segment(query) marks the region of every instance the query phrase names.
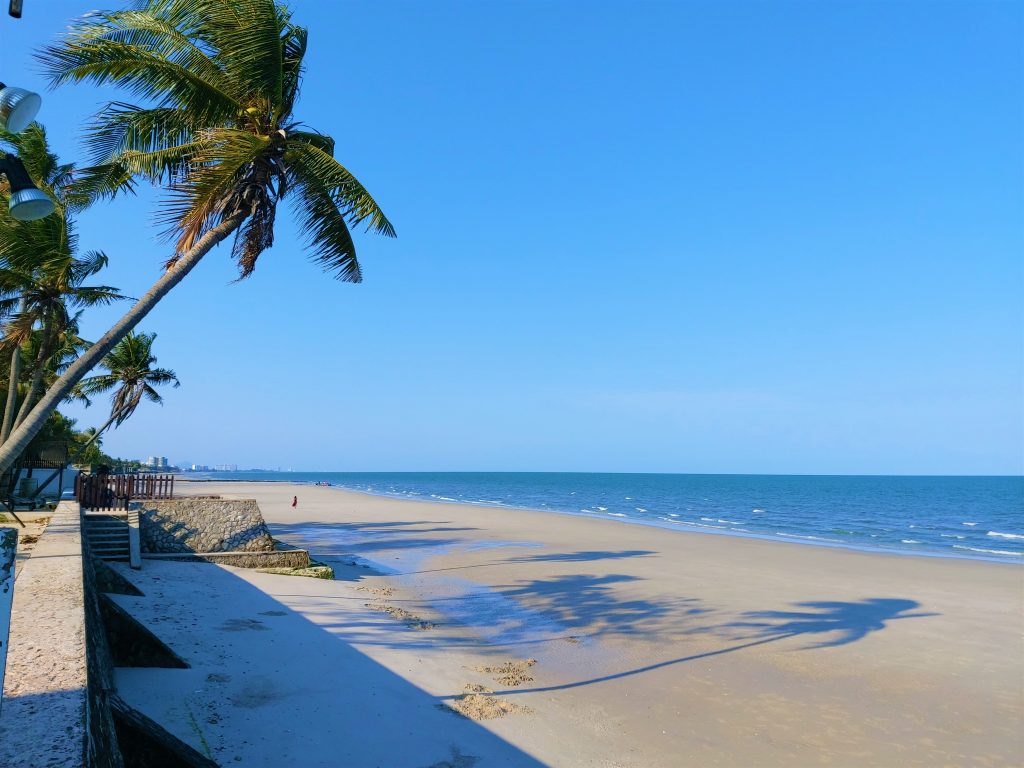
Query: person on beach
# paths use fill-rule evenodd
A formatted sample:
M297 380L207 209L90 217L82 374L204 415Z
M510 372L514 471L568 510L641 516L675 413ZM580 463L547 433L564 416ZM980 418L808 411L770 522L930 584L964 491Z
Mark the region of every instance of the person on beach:
M293 500L291 505L293 508L297 507L297 496L293 496Z

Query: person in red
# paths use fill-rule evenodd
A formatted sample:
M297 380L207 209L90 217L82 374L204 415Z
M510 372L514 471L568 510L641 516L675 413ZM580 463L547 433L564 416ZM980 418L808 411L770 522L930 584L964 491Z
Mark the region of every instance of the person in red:
M293 500L291 504L291 505L293 508L297 507L297 496L293 496Z

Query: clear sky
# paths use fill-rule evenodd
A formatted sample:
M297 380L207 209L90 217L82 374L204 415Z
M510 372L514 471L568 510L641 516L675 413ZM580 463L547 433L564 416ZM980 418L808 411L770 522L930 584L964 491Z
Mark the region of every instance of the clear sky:
M183 381L161 408L147 404L103 445L115 455L312 470L526 470L691 472L1016 474L1024 470L1024 4L1009 2L401 2L292 1L296 19L311 31L299 119L337 139L337 155L370 189L399 230L397 241L364 236L357 241L366 281L358 287L334 282L307 262L287 216L253 277L237 285L226 247L219 248L139 327L159 333L156 353ZM81 222L83 248L103 248L112 260L106 280L137 296L155 279L169 248L156 238L150 192L88 212ZM23 20L0 19L0 80L42 88L30 52L100 0L26 0ZM45 95L41 118L64 159L82 158L77 136L90 113L113 93L73 85ZM83 426L102 423L106 402L72 412ZM95 339L115 314L95 311L84 326Z

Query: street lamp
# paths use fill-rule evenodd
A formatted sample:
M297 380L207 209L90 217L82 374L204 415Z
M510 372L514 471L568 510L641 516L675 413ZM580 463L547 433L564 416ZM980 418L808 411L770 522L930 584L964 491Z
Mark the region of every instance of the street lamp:
M0 128L14 134L20 133L34 120L40 109L42 101L40 95L22 88L7 86L0 82Z
M32 181L21 160L15 155L7 153L0 157L0 172L7 177L10 188L9 210L13 218L20 221L32 221L50 215L56 207L50 197L38 189Z

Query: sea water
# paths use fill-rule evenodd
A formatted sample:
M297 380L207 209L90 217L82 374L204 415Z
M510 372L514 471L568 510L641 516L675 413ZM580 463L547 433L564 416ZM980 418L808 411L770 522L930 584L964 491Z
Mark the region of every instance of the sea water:
M393 497L502 507L540 510L591 516L677 529L740 536L764 537L801 543L927 555L939 555L1024 563L1024 477L693 475L680 474L403 472L399 473L315 472L249 472L187 473L194 479L328 483L337 487Z

